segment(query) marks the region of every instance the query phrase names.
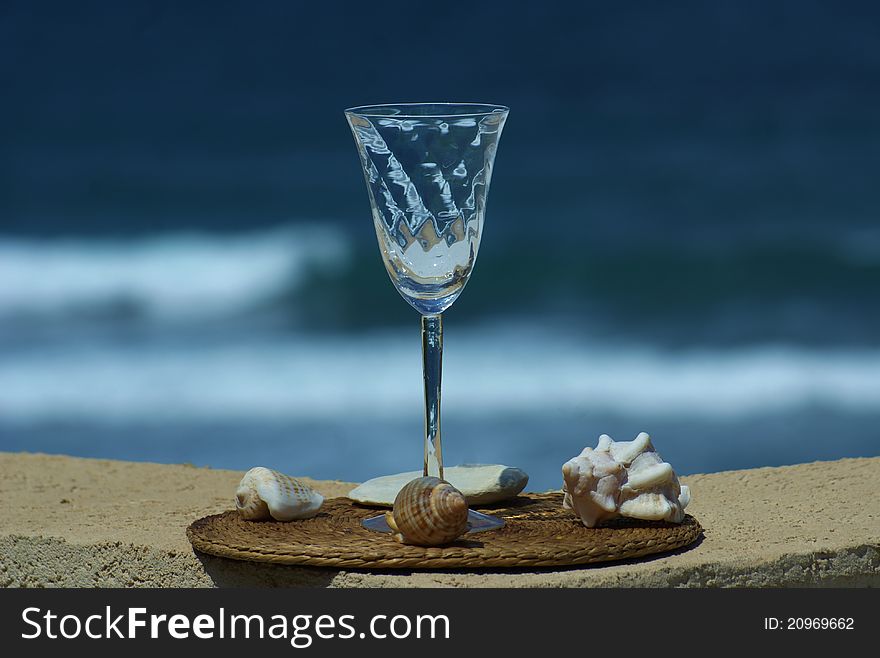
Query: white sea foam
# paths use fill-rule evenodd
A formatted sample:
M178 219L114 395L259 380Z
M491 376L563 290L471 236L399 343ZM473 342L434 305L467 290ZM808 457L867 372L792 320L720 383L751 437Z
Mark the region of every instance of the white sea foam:
M0 361L0 421L36 422L54 418L75 418L97 421L173 421L407 418L421 414L421 378L417 331L405 333L391 332L364 337L302 337L285 341L139 349L121 347L8 354ZM663 352L622 346L599 346L539 333L499 333L464 329L448 332L444 373L444 414L461 416L591 411L636 415L732 418L820 405L845 411L874 412L880 411L880 350L814 350L771 347L708 351Z
M310 268L335 267L346 258L347 248L343 236L333 229L315 226L300 226L247 234L225 235L173 234L136 240L29 240L0 237L0 319L21 316L60 316L72 311L88 312L124 304L151 318L163 321L183 321L237 313L262 300L301 284Z

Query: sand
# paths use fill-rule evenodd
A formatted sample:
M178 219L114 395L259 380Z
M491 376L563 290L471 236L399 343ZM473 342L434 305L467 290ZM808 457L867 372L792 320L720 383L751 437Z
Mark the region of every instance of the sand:
M359 572L250 564L195 554L186 540L184 528L198 517L232 508L231 498L242 473L185 466L86 459L25 453L0 453L0 586L73 586L77 587L301 585L339 587L487 586L546 587L656 586L880 586L880 458L853 459L690 476L682 479L692 490L691 512L705 528L705 538L693 549L666 556L618 564L565 569L463 572ZM354 484L305 479L327 497L346 495Z

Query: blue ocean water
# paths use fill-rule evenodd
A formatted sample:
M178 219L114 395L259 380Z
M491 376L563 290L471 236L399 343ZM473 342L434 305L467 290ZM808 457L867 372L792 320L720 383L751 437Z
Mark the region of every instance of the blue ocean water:
M479 39L456 41L456 47L413 49L462 30L456 12L426 15L428 9L375 16L353 2L347 11L281 2L254 8L216 2L210 12L191 6L10 3L2 9L0 75L6 97L0 115L0 448L247 469L260 462L293 473L352 480L418 467L421 461L422 399L417 316L393 290L379 257L356 153L341 110L360 103L435 99L501 102L513 109L498 151L479 263L466 290L447 315L444 384L444 454L448 463L499 462L524 467L538 490L558 486L560 464L604 432L622 440L648 430L666 459L685 473L880 454L880 185L879 43L874 6L803 2L728 6L544 5L497 16L497 6L468 4L468 26L482 26Z

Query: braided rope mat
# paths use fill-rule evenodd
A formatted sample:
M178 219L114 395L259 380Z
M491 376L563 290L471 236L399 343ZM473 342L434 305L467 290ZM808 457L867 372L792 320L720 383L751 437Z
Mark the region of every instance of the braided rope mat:
M244 521L235 510L199 519L187 527L187 536L194 548L201 552L233 559L277 564L358 569L441 569L569 566L639 557L674 550L691 544L701 535L702 527L689 514L682 524L619 519L604 527L589 529L583 526L570 510L562 509L562 493L520 495L505 506L481 510L506 519L502 529L463 536L454 543L440 547L419 547L399 544L388 535L365 530L360 521L382 512L356 505L346 498L328 499L317 517L288 523Z

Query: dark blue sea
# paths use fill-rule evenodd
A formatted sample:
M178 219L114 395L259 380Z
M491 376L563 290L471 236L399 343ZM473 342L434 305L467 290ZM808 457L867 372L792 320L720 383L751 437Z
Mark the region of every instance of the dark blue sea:
M683 474L880 454L880 12L876 4L815 2L667 3L315 3L11 2L0 14L0 449L241 468L262 464L295 474L355 481L420 466L423 419L418 315L397 295L382 267L357 154L341 110L364 103L437 100L503 103L511 108L496 161L478 264L465 292L447 313L442 425L446 463L507 463L529 471L535 490L560 486L560 465L604 432L622 440L647 430L664 456Z

